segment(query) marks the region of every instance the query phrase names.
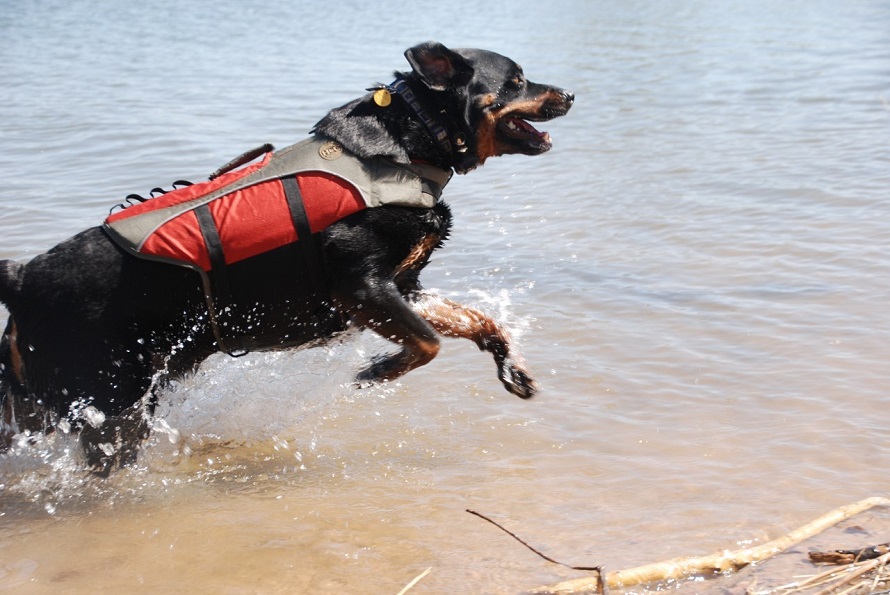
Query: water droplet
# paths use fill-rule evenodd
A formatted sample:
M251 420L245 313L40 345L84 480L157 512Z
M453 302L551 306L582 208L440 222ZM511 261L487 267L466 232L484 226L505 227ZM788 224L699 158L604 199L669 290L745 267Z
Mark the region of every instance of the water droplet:
M83 409L83 416L89 424L96 428L100 427L106 420L104 413L100 411L93 406L89 406Z

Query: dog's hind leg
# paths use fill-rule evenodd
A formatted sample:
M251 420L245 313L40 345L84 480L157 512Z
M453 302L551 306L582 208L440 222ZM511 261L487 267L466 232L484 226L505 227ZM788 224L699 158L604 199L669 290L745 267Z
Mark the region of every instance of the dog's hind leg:
M101 477L107 477L113 469L135 463L142 440L149 436L149 420L141 405L137 404L119 415L106 418L98 411L93 415L99 416L88 420L81 429L79 437L88 468L94 474Z
M414 310L439 333L445 336L472 340L480 349L492 353L498 368L498 376L505 388L513 394L525 399L532 397L537 390L537 385L528 373L521 357L513 348L509 333L496 321L479 310L437 296L421 293L414 300Z

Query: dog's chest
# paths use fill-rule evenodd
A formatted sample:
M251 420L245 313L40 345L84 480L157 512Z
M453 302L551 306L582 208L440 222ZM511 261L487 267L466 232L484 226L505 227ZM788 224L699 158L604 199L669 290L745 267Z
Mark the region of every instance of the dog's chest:
M407 250L401 255L401 259L396 271L396 276L411 270L418 271L427 264L433 251L440 247L447 238L451 227L452 216L449 208L444 202L438 202L435 207L418 215L419 223L414 230L415 234Z

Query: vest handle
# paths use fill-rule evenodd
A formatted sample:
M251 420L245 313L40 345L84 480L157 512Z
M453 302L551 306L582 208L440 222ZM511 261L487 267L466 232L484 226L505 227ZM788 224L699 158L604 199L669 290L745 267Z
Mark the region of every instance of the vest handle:
M274 150L274 146L270 143L266 143L261 146L257 147L242 154L227 163L212 173L209 177L211 181L226 173L234 169L252 161L261 156Z

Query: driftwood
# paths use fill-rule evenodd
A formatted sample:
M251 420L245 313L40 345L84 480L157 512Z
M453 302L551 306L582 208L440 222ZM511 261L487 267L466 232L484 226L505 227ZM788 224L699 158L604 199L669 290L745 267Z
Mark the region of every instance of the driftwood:
M575 593L602 593L605 588L624 588L641 584L681 579L696 575L713 575L736 571L750 564L768 559L788 549L846 519L877 506L890 506L890 498L875 497L862 500L856 503L838 508L779 538L758 546L700 557L684 557L624 570L609 572L603 581L597 576L562 582L554 585L539 587L529 593L548 595Z
M878 584L887 583L890 579L886 565L890 558L890 553L884 555L866 562L860 562L835 567L830 570L802 580L763 591L750 590L746 591L751 595L790 595L809 592L813 595L860 595L874 593ZM822 587L819 591L814 592L811 590ZM870 572L873 576L867 577Z
M884 555L890 552L890 543L886 543L855 550L836 550L825 552L814 551L809 553L808 556L811 562L819 564L851 564L862 561L874 559Z

